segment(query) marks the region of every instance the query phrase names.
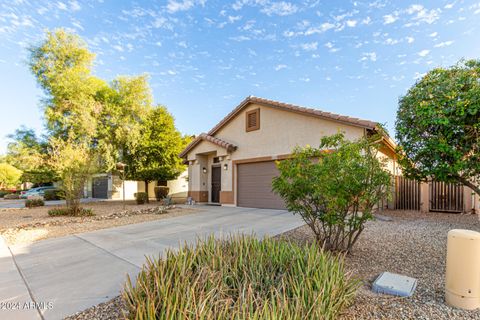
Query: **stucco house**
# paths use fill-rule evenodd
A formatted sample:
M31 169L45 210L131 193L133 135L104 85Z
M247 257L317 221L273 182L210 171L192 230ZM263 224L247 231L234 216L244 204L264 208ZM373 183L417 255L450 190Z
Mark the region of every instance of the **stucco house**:
M188 195L197 202L212 203L245 207L283 209L284 205L283 200L271 191L271 182L273 177L278 174L275 161L288 158L295 146L317 146L322 136L335 134L342 130L348 139L356 139L378 131L378 123L280 102L249 96L236 107L229 114L207 133L202 133L184 149L180 155L188 165ZM386 135L382 140L381 156L388 158L388 166L391 173L396 173L395 143Z

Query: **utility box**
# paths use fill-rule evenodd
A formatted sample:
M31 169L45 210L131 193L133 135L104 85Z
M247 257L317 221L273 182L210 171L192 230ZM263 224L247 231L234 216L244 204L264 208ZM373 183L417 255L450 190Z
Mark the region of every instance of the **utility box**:
M446 267L446 277L445 298L448 305L459 308L469 310L473 310L480 307L480 233L475 231L458 229L453 229L448 232Z

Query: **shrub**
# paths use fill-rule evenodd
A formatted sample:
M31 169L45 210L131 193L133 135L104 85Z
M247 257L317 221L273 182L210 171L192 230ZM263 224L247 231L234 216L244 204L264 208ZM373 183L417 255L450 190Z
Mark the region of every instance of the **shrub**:
M46 189L44 193L44 199L47 201L55 200L59 200L63 198L62 195L62 191L59 189Z
M122 297L127 305L128 319L333 319L351 302L360 283L345 272L343 257L333 255L318 248L316 244L301 247L293 243L266 238L260 241L250 236L233 236L225 241L216 240L212 237L198 242L196 246L184 246L178 251L168 251L163 260L148 259L142 270L137 277L134 285L128 277Z
M30 208L42 206L46 205L45 204L43 199L29 199L25 201L25 207Z
M6 195L10 194L12 192L6 191L0 191L0 198L2 198Z
M390 173L384 169L385 165L377 156L377 142L379 137L354 141L346 141L342 133L328 137L322 138L318 149L309 147L295 150L292 158L277 163L280 172L280 176L273 178L273 190L283 198L288 209L295 214L299 214L314 233L318 244L329 250L349 252L362 232L366 221L373 218L372 212L375 205L382 199L388 196L390 180Z
M19 195L18 194L10 193L12 194L8 194L4 195L4 199L19 199Z
M137 204L143 204L148 201L148 196L146 192L137 192L139 193L135 193L134 195L136 199Z
M51 216L94 216L93 210L89 208L79 208L75 209L68 207L64 208L57 208L51 209L48 211L48 215Z
M157 201L161 201L163 199L168 196L169 192L169 187L163 186L156 186L155 188L154 186L154 190L155 196Z

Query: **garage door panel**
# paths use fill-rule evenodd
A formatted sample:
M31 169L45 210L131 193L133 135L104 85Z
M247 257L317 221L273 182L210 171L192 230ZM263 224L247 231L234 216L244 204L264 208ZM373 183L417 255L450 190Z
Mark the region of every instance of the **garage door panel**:
M279 174L274 161L265 162L240 164L237 167L238 188L237 199L238 206L260 208L285 209L285 205L282 199L272 191L272 179Z

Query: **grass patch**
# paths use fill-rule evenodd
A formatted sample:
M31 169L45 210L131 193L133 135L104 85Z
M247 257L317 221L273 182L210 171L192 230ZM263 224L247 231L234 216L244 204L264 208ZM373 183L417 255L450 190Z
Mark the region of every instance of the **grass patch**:
M48 215L51 216L94 216L93 210L88 208L78 208L77 210L73 210L70 208L54 208L56 209L52 209L48 210Z
M250 236L233 236L225 241L216 240L212 237L198 242L196 247L184 246L177 252L169 251L164 259L148 259L133 285L128 277L123 296L128 309L127 319L334 319L347 306L352 302L360 282L354 279L345 271L343 257L330 254L319 249L317 245L301 246L282 240L264 239L260 241Z

